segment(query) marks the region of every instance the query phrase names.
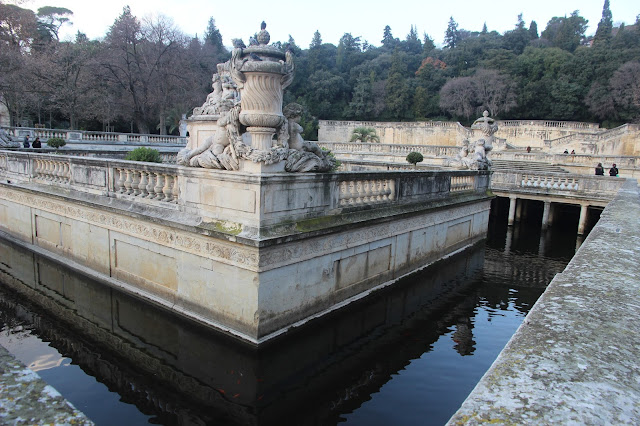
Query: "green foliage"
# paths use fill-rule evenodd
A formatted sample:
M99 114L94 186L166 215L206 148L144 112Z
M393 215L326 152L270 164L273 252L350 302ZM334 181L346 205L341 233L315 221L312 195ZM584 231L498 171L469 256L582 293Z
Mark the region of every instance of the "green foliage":
M421 162L424 160L423 156L420 152L416 152L415 151L411 152L407 155L406 160L408 163L412 164L416 167L417 167L417 163Z
M353 130L351 135L350 142L380 142L379 136L377 136L375 129L371 127L358 127Z
M151 148L143 147L138 147L128 153L125 159L131 161L149 162L160 163L162 162L159 151Z
M328 149L324 147L321 147L321 150L327 154L327 156L332 158L336 160L335 161L334 167L332 167L331 171L335 171L339 169L339 168L342 164L335 156L333 152L332 152Z
M299 47L291 36L272 44L293 49L296 67L295 78L284 94L285 103L298 102L308 110L300 121L306 139L316 139L318 119L371 121L428 119L470 121L487 108L495 118L599 121L611 123L639 119L636 105L629 104L627 93L633 93L632 68L619 69L626 63L640 62L640 17L616 16L617 20L638 25L613 28L609 0L603 0L602 16L591 48L585 34L587 21L576 12L552 18L544 27L518 16L514 26L503 34L490 30L478 19L475 32L460 28L451 16L445 33L433 39L413 26L394 29L407 37L395 38L389 25L381 29L382 40L372 44L346 29L338 45L324 42L318 30L307 49ZM10 123L51 121L46 126L101 130L108 126L123 131L175 130L181 113L201 104L211 90L211 77L218 64L230 58L213 16L200 32L201 37L188 37L166 22L140 20L126 6L102 40L90 40L80 33L74 41L58 42L56 31L73 17L68 9L47 6L35 12L0 0L0 97L9 110ZM484 87L477 84L484 72Z
M66 145L66 142L61 138L51 138L47 140L47 145L53 148L57 149L61 147Z

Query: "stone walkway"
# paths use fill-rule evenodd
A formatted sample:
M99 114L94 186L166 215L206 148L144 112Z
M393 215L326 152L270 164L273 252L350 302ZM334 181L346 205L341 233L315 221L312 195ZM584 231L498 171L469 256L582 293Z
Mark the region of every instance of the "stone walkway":
M0 346L0 424L7 425L42 425L46 424L65 425L94 425L86 416L76 409L53 388L45 383L36 373L26 367L9 353L4 347Z
M599 221L565 270L554 278L545 292L534 306L519 329L449 423L453 425L506 424L534 424L539 425L572 424L602 425L613 424L638 424L640 416L640 334L636 331L640 320L640 197L636 181L629 179L603 212Z

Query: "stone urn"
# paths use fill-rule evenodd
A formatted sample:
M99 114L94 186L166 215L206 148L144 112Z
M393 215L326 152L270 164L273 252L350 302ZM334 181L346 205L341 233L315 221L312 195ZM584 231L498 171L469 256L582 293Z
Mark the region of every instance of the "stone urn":
M238 120L244 125L249 136L251 147L260 150L271 150L273 142L273 136L284 120L282 112L283 92L293 79L293 63L290 52L285 53L272 46L268 46L269 36L265 29L266 24L262 23L262 29L258 35L257 43L246 48L236 47L232 53L231 64L232 69L231 74L240 91L241 105L241 112Z

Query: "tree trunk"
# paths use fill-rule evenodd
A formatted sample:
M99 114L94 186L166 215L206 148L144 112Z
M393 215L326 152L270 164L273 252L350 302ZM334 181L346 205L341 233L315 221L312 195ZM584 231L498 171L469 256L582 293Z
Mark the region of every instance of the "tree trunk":
M166 117L164 113L161 113L159 117L159 127L160 135L167 135Z

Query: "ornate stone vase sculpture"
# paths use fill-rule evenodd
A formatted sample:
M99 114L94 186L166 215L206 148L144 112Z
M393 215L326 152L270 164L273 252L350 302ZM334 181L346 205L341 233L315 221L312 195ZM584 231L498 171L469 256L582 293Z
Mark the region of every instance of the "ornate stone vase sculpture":
M202 145L195 147L193 143L178 153L178 164L187 166L249 171L254 173L275 172L330 171L335 165L335 160L314 143L303 141L301 135L302 128L297 122L300 118L303 109L298 105L291 107L289 117L284 116L282 106L284 89L292 83L294 76L293 54L289 51L283 52L276 47L268 45L270 38L263 21L257 39L251 39L251 45L247 48L241 40L235 39L231 60L223 64L218 64L218 73L212 77L213 90L202 107L194 108L194 116L200 117L208 115L218 116L214 134L208 137Z
M479 132L481 137L471 143L466 138L460 152L455 158L448 158L444 163L445 165L462 169L479 170L489 170L492 164L487 155L493 148L493 143L495 139L494 134L498 131L498 126L493 118L489 117L488 111L484 111L483 116L475 120L471 127L474 134Z

